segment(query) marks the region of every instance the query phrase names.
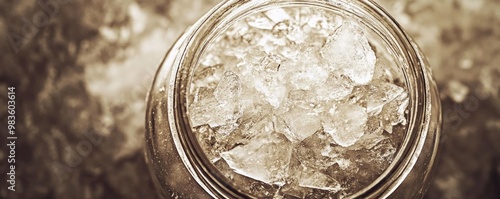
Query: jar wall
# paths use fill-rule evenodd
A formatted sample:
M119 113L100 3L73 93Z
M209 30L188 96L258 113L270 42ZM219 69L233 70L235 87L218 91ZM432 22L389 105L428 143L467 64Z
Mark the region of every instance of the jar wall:
M146 115L146 160L149 166L150 172L160 195L164 198L211 198L197 182L192 178L190 173L186 168L176 148L170 129L170 125L166 116L168 111L167 106L169 106L165 91L169 86L167 78L158 78L169 76L175 56L179 53L179 46L183 41L182 36L169 51L164 59L157 72L151 89L147 97L148 105Z
M428 91L430 103L430 109L427 111L429 123L427 130L427 134L423 141L423 146L421 151L420 151L414 167L409 173L402 183L394 191L390 196L390 198L421 198L424 196L434 172L434 168L436 164L441 137L442 119L442 112L438 89L428 62L417 45L412 41L411 41L417 52L420 62L423 66L422 68L425 72L426 81L429 89Z

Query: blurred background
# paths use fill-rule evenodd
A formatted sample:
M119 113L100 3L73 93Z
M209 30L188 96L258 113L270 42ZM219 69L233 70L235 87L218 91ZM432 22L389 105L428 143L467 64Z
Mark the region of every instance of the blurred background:
M37 0L0 1L0 92L1 107L7 104L7 87L16 86L16 127L18 138L16 145L16 192L7 191L4 179L1 183L0 198L19 199L71 198L76 199L125 198L157 198L143 155L144 140L145 96L161 59L176 39L185 29L219 1L215 0ZM429 59L440 90L443 107L444 131L438 166L425 198L500 198L500 4L499 0L378 0L380 4L395 18L416 41ZM8 172L6 161L8 155L6 140L2 138L0 156L2 177ZM6 108L1 109L2 137L6 137Z

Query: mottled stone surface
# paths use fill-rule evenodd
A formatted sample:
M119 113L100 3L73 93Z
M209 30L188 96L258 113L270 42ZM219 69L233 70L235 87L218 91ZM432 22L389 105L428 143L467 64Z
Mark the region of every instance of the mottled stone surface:
M6 190L2 179L0 198L157 198L143 158L145 96L155 70L167 50L183 30L217 2L216 0L170 0L88 1L72 0L64 1L44 25L34 29L32 34L23 34L20 29L27 21L32 23L33 16L42 9L33 1L0 2L0 92L0 104L6 104L6 86L16 86L17 100L16 127L19 134L17 153L17 189L15 193ZM500 126L500 25L500 1L494 0L414 0L410 1L378 0L415 39L429 59L440 89L444 116L444 130L442 149L434 179L425 198L500 198L500 192ZM15 50L7 37L13 33L23 36L27 41ZM1 138L0 160L5 161L6 154L5 139ZM6 122L5 108L0 113L0 121ZM0 173L8 172L1 162Z

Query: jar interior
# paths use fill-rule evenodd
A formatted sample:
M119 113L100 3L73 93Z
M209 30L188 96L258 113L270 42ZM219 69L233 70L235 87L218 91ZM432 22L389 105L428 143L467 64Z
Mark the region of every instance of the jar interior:
M250 196L259 197L288 197L295 198L318 197L346 197L368 190L384 179L395 166L402 155L402 149L409 142L408 129L412 91L407 73L408 64L387 33L381 30L369 15L316 3L287 3L265 4L237 13L222 25L215 27L207 32L204 40L195 53L199 56L190 69L186 100L187 114L194 137L195 147L200 147L202 152L200 156L208 168L215 168L224 178L219 181ZM363 70L346 71L343 65L326 72L321 72L324 65L333 65L327 60L339 58L353 57L344 64L373 64L370 80ZM333 52L324 49L332 45ZM340 51L334 47L347 47ZM349 42L353 42L353 48L349 48ZM375 56L375 60L367 58Z

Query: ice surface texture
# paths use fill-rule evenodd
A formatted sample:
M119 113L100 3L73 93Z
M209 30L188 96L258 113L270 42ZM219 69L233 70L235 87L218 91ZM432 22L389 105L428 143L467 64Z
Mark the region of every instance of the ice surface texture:
M303 197L312 190L320 190L340 196L351 194L366 186L382 173L392 161L397 148L404 136L405 114L408 103L408 95L405 89L394 82L398 74L393 74L395 66L386 58L378 56L371 46L363 27L355 20L341 17L323 10L305 7L301 8L277 8L252 15L239 21L214 40L202 57L199 66L194 70L188 114L201 147L212 162L224 161L232 172L266 184L281 187L276 195L291 195Z

